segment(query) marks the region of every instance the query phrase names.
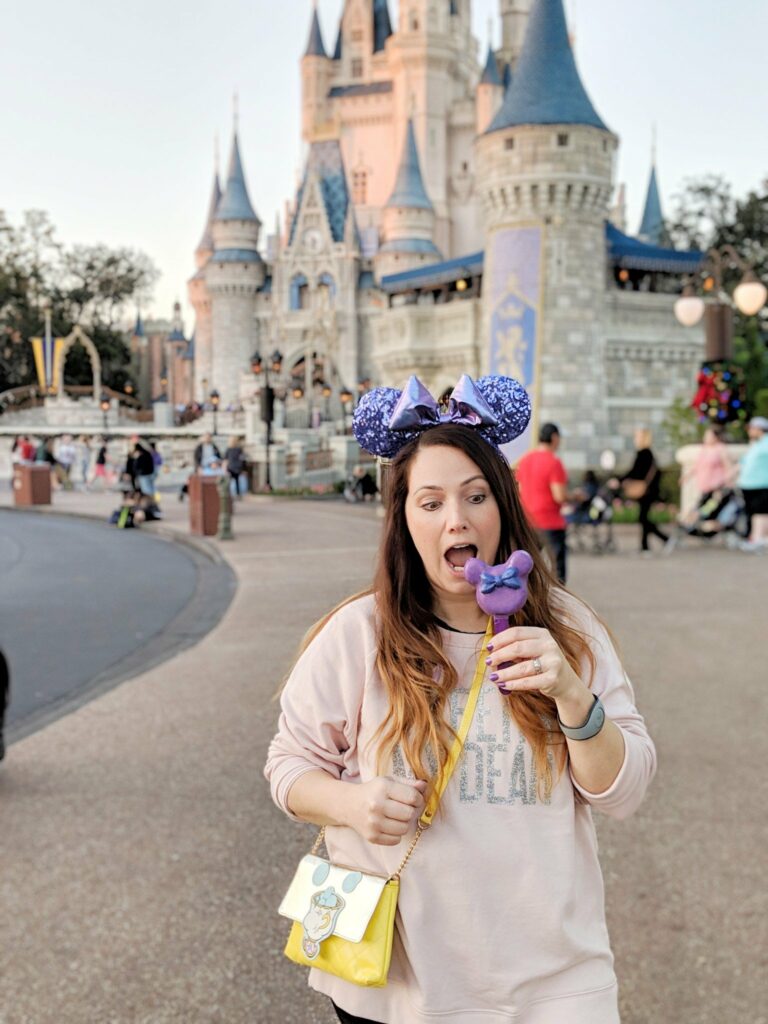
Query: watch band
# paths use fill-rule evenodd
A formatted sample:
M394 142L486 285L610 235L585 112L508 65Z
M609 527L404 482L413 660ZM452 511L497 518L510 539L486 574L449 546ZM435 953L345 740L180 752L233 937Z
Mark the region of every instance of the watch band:
M573 728L564 725L558 716L558 723L562 732L567 738L575 740L586 740L592 738L600 732L605 722L606 717L603 705L598 697L594 694L594 700L593 705L587 718L583 724L579 727Z

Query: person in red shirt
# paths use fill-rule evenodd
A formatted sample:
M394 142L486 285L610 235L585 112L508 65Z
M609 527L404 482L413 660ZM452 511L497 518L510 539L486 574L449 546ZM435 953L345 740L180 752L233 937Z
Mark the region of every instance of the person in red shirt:
M567 474L564 466L556 454L560 443L559 429L555 424L546 423L539 430L539 446L522 457L517 466L515 473L522 503L529 520L538 532L544 545L550 549L555 563L557 575L562 583L566 583L566 525L566 521L561 513L561 507L567 496Z

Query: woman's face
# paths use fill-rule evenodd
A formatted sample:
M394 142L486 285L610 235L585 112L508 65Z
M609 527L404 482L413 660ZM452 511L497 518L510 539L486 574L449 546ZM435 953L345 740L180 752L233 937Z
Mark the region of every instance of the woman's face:
M463 567L469 558L478 557L489 564L493 564L500 543L501 523L499 508L488 483L476 464L461 450L445 446L421 448L411 462L405 510L408 528L433 590L453 595L470 594L475 588L464 579Z

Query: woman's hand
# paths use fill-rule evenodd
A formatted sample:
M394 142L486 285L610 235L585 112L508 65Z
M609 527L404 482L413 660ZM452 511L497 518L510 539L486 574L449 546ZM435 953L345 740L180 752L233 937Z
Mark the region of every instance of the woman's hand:
M569 701L588 689L571 667L561 649L547 629L535 627L512 627L494 636L489 645L489 656L486 661L491 674L490 678L504 694L526 691L539 691L559 703Z
M344 823L355 830L363 839L376 845L396 846L404 836L411 831L424 809L427 783L423 781L396 780L388 777L378 777L368 782L350 786L344 816Z

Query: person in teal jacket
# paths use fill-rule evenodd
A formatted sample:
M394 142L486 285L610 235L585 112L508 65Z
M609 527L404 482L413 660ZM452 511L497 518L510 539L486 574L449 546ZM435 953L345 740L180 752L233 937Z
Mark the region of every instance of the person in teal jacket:
M746 510L750 523L749 539L743 546L745 550L754 551L768 550L768 418L759 416L753 418L748 425L748 432L751 442L749 449L741 461L738 483L744 496Z

